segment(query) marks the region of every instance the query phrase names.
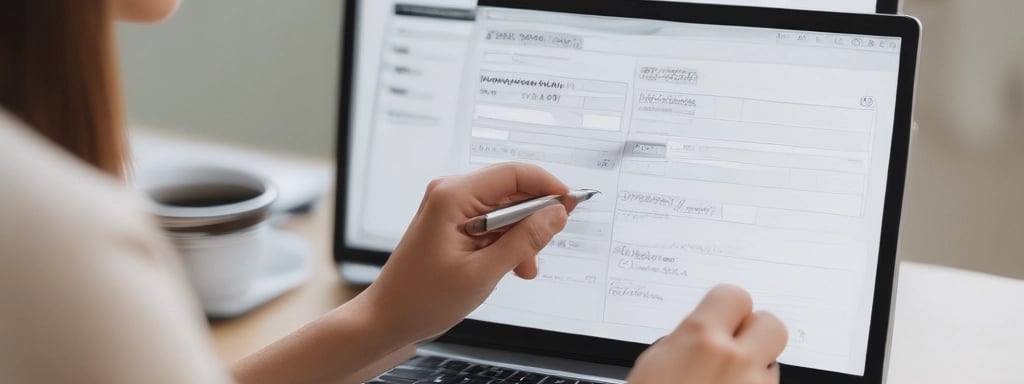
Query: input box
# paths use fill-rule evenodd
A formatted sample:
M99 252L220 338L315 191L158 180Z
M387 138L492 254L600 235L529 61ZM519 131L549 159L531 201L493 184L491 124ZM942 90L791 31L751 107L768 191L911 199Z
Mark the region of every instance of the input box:
M532 109L520 107L479 104L474 108L474 120L491 120L548 126L574 128L607 131L619 131L621 124L621 114L615 113L586 112L578 111Z
M482 70L477 83L482 87L487 87L496 89L545 91L556 90L586 92L591 96L620 97L625 98L629 89L628 84L624 83L546 75L540 74L490 71Z
M740 120L745 121L789 125L803 127L861 132L868 132L874 127L875 114L874 110L785 103L749 100L745 100Z
M855 218L842 216L774 209L762 209L758 212L757 225L773 228L813 232L820 232L840 234L854 233L862 229L859 221Z
M598 97L590 96L584 98L583 108L588 110L611 111L623 111L625 108L625 97Z
M506 90L492 89L489 87L481 87L476 100L489 103L498 103L531 106L575 108L584 108L585 97L573 95L560 90L547 90L543 91L521 90Z
M702 201L680 196L674 196L659 193L623 190L619 192L617 209L639 213L646 213L658 216L680 217L733 222L747 224L754 224L757 219L757 207L726 204L710 201Z
M654 176L664 176L666 172L667 161L642 161L628 160L623 162L622 172L634 174Z
M838 130L860 132L868 132L874 127L875 115L874 110L841 107L779 102L708 95L700 95L652 90L640 90L637 94L637 117L658 120L673 121L692 117L712 119L831 130Z
M870 135L866 132L856 132L836 130L829 130L758 123L688 118L673 122L647 119L634 119L633 124L634 129L639 132L672 136L766 144L849 152L867 152L870 147Z
M620 161L618 151L606 151L575 148L546 144L529 143L510 141L501 141L474 139L470 145L470 153L474 162L491 163L498 161L531 161L561 164L593 169L608 170L616 169Z
M599 93L569 90L547 90L541 91L525 89L517 90L505 90L487 86L482 86L477 95L478 102L537 107L553 107L599 111L623 112L625 108L625 97L607 97Z
M856 157L843 157L794 152L771 151L753 146L745 146L734 143L722 143L700 140L676 140L668 143L666 158L670 160L698 160L721 161L764 166L797 169L819 170L861 174L866 172L867 166L864 159Z
M474 127L472 130L471 134L473 138L494 140L503 141L509 140L510 136L510 132L505 130L494 129L490 128Z
M512 142L556 146L580 150L608 153L619 153L622 147L621 143L602 140L598 140L582 137L567 136L539 133L516 131L510 133L509 138Z
M561 64L567 61L567 58L562 57L538 55L530 55L514 53L488 52L483 54L482 62L488 64L511 65L532 66L542 68L549 68L552 66Z
M666 176L674 178L733 184L738 185L785 189L797 191L808 191L861 196L865 187L865 179L863 175L823 171L739 165L724 163L714 163L694 161L685 161L681 162L671 162L667 165Z
M726 205L748 206L760 209L767 208L847 216L861 216L863 196L854 195L794 190L756 186L721 183L711 183L700 180L662 178L644 180L644 189L655 191L686 191L688 198L705 201L714 201Z

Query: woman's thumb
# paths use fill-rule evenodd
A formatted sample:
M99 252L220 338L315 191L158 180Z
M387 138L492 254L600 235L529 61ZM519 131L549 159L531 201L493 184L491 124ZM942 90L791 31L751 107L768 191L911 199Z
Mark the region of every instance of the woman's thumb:
M495 243L481 251L482 255L486 262L500 269L497 273L504 275L521 264L527 263L535 263L534 259L537 254L550 243L553 237L564 229L568 219L568 215L564 206L559 204L544 209L519 222L498 239ZM517 272L524 277L533 277L536 273L536 264L530 264L533 266L525 265Z

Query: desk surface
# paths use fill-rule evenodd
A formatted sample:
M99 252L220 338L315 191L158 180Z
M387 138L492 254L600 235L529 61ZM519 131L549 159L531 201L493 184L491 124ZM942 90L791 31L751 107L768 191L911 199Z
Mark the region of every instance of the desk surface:
M249 314L236 319L215 321L211 326L215 342L221 357L226 361L234 361L255 351L286 335L350 299L358 293L358 289L348 286L342 282L334 266L332 255L333 204L322 202L310 215L297 217L281 228L297 234L309 243L312 258L311 263L313 269L310 279L299 287Z
M941 384L1020 383L1017 367L1024 355L1018 351L1024 343L1024 282L958 270L913 263L902 263L897 301L896 319L888 383L920 383ZM220 355L227 361L232 361L255 351L352 298L359 291L342 283L334 267L331 249L333 205L325 202L311 215L293 220L284 229L297 233L309 242L313 253L314 272L310 280L300 287L250 314L234 320L216 322L211 326Z

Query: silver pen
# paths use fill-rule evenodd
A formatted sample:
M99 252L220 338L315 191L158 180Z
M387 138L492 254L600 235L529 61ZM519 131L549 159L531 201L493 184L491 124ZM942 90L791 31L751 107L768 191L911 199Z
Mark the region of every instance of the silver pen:
M558 204L565 205L568 210L574 209L577 204L587 201L602 192L589 189L581 189L565 195L554 195L540 197L524 201L508 207L499 209L484 215L475 217L467 221L464 225L464 231L470 236L479 236L516 223L545 208Z

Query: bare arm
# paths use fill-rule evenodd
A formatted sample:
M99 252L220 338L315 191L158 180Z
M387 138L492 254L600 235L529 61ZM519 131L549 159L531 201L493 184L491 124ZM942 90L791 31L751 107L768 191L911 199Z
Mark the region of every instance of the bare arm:
M568 193L568 188L552 176L537 167L518 164L503 164L465 175L436 180L428 187L422 205L377 281L357 298L259 352L233 365L234 376L241 384L284 383L359 382L376 362L400 356L403 348L411 352L410 344L440 334L460 321L485 300L501 278L514 270L523 278L532 278L537 274L536 255L566 223L567 213L562 206L550 207L521 222L506 232L478 237L467 236L459 227L467 220L514 200L533 196Z
M355 383L363 381L400 362L405 355L411 356L413 348L407 332L391 329L384 322L374 322L379 317L361 296L258 352L233 364L231 368L236 380L241 384L280 383Z

